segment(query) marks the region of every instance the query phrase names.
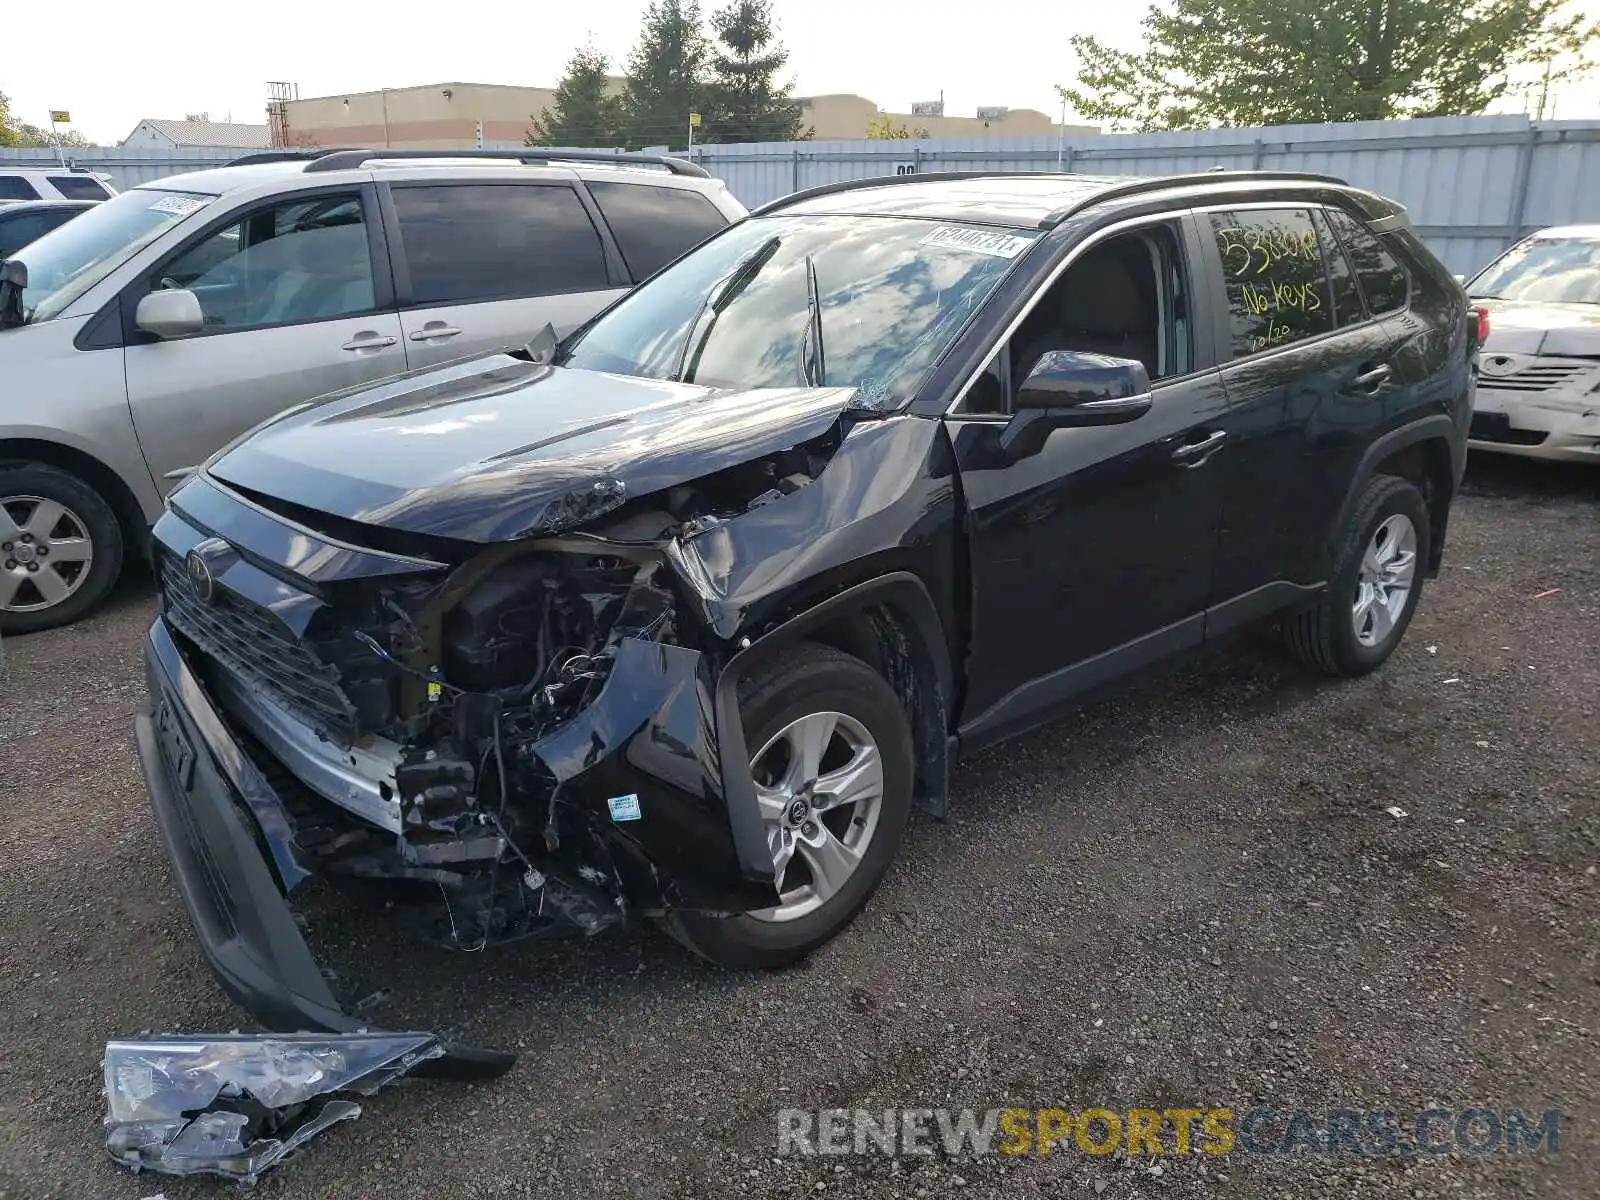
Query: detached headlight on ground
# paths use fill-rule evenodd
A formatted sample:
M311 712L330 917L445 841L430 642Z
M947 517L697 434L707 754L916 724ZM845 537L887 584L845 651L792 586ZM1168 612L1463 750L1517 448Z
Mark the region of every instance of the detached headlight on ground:
M109 1042L104 1061L107 1102L107 1149L118 1162L137 1171L147 1169L175 1175L213 1174L250 1183L325 1128L360 1114L358 1103L332 1098L339 1094L369 1095L418 1065L446 1053L440 1040L430 1033L376 1033L370 1034L208 1035Z

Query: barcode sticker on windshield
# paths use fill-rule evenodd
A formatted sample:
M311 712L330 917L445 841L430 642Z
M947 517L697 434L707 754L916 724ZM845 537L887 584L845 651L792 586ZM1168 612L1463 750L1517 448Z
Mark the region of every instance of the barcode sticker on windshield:
M148 211L183 216L187 216L202 207L208 202L206 197L169 195L161 197L148 206Z
M1031 238L997 231L947 226L940 226L921 240L921 244L948 249L961 250L1009 259L1017 256L1030 244Z

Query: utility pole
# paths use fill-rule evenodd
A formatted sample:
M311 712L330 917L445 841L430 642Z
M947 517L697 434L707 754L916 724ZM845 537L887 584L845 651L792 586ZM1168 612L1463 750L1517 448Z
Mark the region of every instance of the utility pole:
M1551 79L1554 57L1546 60L1536 113L1535 120L1543 121L1545 115L1546 107L1549 97Z
M1062 171L1064 167L1065 132L1067 105L1066 97L1062 96L1061 119L1058 134L1057 170Z

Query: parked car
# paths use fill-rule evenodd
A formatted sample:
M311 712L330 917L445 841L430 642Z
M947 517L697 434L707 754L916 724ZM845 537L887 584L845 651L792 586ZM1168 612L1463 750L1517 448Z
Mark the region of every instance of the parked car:
M942 813L952 758L1048 721L1091 691L1268 617L1281 619L1293 655L1330 675L1365 675L1392 654L1440 562L1471 406L1477 321L1460 286L1417 239L1399 205L1324 177L1253 172L1123 180L1067 175L923 176L822 187L767 206L672 265L564 341L460 362L288 411L221 453L174 493L154 535L163 602L146 650L152 705L136 722L139 753L165 845L207 957L229 991L273 1028L354 1028L302 940L285 896L312 872L418 883L415 928L459 948L652 916L705 958L745 968L788 964L845 928L885 875L914 802Z
M1548 228L1518 242L1469 282L1468 293L1488 311L1492 326L1480 356L1480 380L1469 445L1475 449L1544 459L1600 463L1600 224Z
M358 151L256 154L238 164L140 185L23 249L3 268L18 280L0 295L0 632L26 632L74 621L103 600L119 573L126 545L143 546L166 492L225 442L291 403L467 355L519 346L548 322L565 334L635 283L745 212L722 184L694 165L669 158L540 151L492 154Z
M40 200L8 203L0 207L0 262L13 255L20 249L93 207L98 201Z
M87 200L95 201L108 199L117 194L108 175L92 172L76 166L57 166L41 168L22 168L0 165L0 201L51 199Z

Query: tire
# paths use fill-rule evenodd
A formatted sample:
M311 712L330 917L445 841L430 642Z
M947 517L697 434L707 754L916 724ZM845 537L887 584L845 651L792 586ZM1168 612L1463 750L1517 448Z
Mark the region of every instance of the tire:
M914 776L914 742L899 698L880 675L861 660L820 644L802 641L741 688L740 709L775 861L784 846L792 846L783 878L783 901L777 908L730 916L674 911L663 919L668 931L691 950L716 964L735 968L776 969L794 963L839 933L854 919L879 885L898 849L910 811ZM826 743L816 778L839 785L839 793L804 787L804 765L791 751L804 740ZM854 856L854 867L832 884L812 870L812 862L839 864L850 860L836 846ZM797 823L792 799L798 790L802 803L816 798L820 805ZM876 800L873 796L871 758L864 753L870 744L879 768ZM826 807L836 795L856 794L855 802ZM790 763L799 767L795 775L780 781Z
M117 516L103 497L80 478L59 468L32 462L0 462L0 572L0 632L11 636L72 624L102 603L120 574L125 544ZM51 523L48 515L58 508L60 515Z
M1285 643L1291 655L1305 665L1334 676L1357 677L1373 671L1388 659L1400 642L1419 602L1432 539L1426 500L1416 486L1405 479L1382 475L1374 477L1362 492L1341 535L1332 583L1315 604L1291 615L1284 622ZM1407 552L1406 530L1410 528L1409 573L1402 598L1394 581L1406 573L1398 565ZM1357 615L1356 605L1370 600L1363 615ZM1385 546L1393 558L1385 559Z

